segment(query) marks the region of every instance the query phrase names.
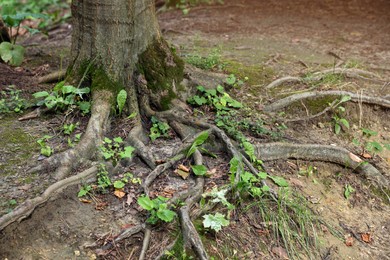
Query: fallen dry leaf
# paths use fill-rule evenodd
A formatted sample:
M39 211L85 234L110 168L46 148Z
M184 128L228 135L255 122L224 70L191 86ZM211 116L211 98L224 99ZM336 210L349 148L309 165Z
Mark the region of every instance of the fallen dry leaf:
M180 176L184 179L187 179L190 174L190 173L189 171L185 171L180 169L177 169L173 172L176 174Z
M366 159L370 159L373 157L368 153L364 153L363 152L362 157Z
M354 161L359 163L363 161L359 158L359 157L352 153L349 153L349 157Z
M134 194L130 194L130 192L127 196L126 204L129 206L131 205L134 200L135 196Z
M361 236L362 240L366 243L371 243L372 239L372 236L370 232L366 232L368 233L362 233Z
M123 198L126 194L123 190L124 189L115 189L114 194L115 196L119 198Z
M187 172L190 172L190 169L182 164L178 165L178 168L177 169Z
M92 201L87 199L80 198L79 201L83 203L92 203Z
M353 237L349 234L345 236L345 242L346 246L353 246L354 241Z

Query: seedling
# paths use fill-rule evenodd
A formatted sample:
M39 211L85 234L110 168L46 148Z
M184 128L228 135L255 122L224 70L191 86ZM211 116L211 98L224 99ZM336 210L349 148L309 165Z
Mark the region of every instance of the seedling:
M150 215L148 219L147 220L148 223L153 224L157 224L159 220L161 220L165 222L171 222L177 214L175 212L168 209L168 206L166 202L170 199L160 196L152 200L148 197L144 195L144 196L139 197L137 201L140 206L144 209L148 211L149 211Z
M225 216L220 213L217 213L213 215L212 214L208 214L203 216L204 220L203 221L203 226L206 228L210 228L215 231L217 232L221 230L223 226L228 226L229 224L229 220L226 219Z
M20 97L20 95L21 91L19 90L14 89L14 86L10 86L5 90L0 92L0 114L3 113L11 113L9 112L21 113L30 106L26 100Z
M50 157L52 155L53 151L51 147L46 143L48 140L52 138L52 136L46 135L45 136L37 140L37 142L40 146L41 148L40 153L45 156L48 157Z
M169 129L170 129L169 125L165 122L159 121L156 117L152 116L151 120L153 125L152 126L150 129L150 133L149 137L151 138L152 142L158 138L162 136L165 137L169 137Z
M113 139L112 139L105 137L103 141L103 145L100 148L100 149L105 160L112 160L114 167L119 161L120 160L126 158L131 158L135 148L131 146L127 146L123 147L123 141L121 137L117 137Z

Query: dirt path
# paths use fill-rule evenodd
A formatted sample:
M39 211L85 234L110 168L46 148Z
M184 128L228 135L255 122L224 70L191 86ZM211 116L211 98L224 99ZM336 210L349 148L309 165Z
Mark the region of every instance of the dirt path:
M353 0L343 1L280 0L276 1L254 0L225 0L223 5L193 7L185 17L179 9L159 14L161 28L166 38L175 45L181 55L185 58L192 54L206 55L217 49L226 65L225 69L241 77L249 76L248 84L231 92L240 100L258 114L265 103L278 98L274 93L267 93L263 87L278 77L289 75L295 76L332 67L342 59L343 65L356 66L378 74L385 79L390 79L390 1ZM390 205L382 203L388 199L361 178L340 166L325 163L289 160L267 163L267 167L275 174L283 176L307 199L315 212L331 225L344 227L343 234L352 233L356 235L354 244L350 248L323 228L320 242L324 259L390 259ZM17 225L11 225L0 233L0 259L94 259L98 256L87 247L99 238L118 233L123 226L134 221L137 210L127 208L114 197L101 199L111 205L98 212L91 204L81 204L76 197L78 187L74 187L55 200L38 209L30 218ZM331 115L326 115L306 123L288 124L284 134L291 140L302 143L307 142L345 146L359 154L361 150L352 144L353 139L359 137L358 130L362 127L378 132L375 140L382 143L390 143L390 121L389 111L381 108L347 104L347 116L352 128L344 134L334 135ZM217 259L227 257L221 253L224 243L239 250L244 249L253 252L244 257L237 255L238 259L276 259L276 254L271 253L271 245L248 245L249 241L262 237L257 233L245 237L236 229L245 222L241 219L216 236L217 246L208 248ZM68 30L63 37L50 42L59 49L46 50L44 46L29 48L29 57L23 73L23 79L18 86L17 77L2 77L11 72L0 63L0 88L15 83L19 89L26 89L31 71L47 63L33 61L48 57L51 63L56 60L60 62L64 58L50 56L58 50L66 54L70 43ZM16 196L26 197L31 185L39 187L39 176L35 176L26 183L27 174L11 175L7 163L13 154L4 152L0 157L0 168L8 171L0 182L1 193L6 194L1 202L3 206ZM13 118L2 118L0 134L14 136L4 129L11 127L19 130L27 143L32 141L27 137L50 133L55 126L49 123L12 123ZM356 92L364 88L364 93L381 96L390 95L390 86L346 79L340 82L325 84L322 89L341 89ZM385 150L370 160L384 170L386 178L390 178L390 152ZM28 156L22 162L16 162L21 173L27 168L26 161L31 164L36 162L38 148L34 146L26 153L16 149L18 157ZM137 252L141 245L135 237L119 251L127 255L109 255L107 259L127 259L135 247ZM152 251L162 242L166 243L167 235L162 232L152 239ZM288 115L305 116L305 107L283 111ZM356 190L348 201L344 197L344 185L352 185ZM13 142L2 145L1 151L13 151ZM360 234L371 234L370 243L361 242ZM279 91L297 91L296 86L288 85ZM229 236L237 236L241 242L228 240ZM50 174L44 174L45 184L50 178ZM254 143L261 140L253 138Z

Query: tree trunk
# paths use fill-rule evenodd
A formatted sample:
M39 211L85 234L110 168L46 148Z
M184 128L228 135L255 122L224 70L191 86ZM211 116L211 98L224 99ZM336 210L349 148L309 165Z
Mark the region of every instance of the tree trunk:
M128 100L130 112L138 112L137 92L134 86L134 77L136 71L143 74L151 91L160 100L155 100L158 106L167 108L171 100L176 97L172 86L181 81L183 74L183 63L171 51L166 42L162 39L155 12L154 0L116 0L112 1L96 0L73 0L72 5L73 22L74 26L72 38L72 58L71 75L79 79L85 74L89 76L92 92L103 89L111 91L114 95L121 89L126 89L128 93Z

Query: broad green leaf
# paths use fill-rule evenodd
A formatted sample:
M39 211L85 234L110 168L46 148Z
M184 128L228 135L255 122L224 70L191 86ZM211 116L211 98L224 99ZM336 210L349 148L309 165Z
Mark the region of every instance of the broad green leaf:
M86 88L75 88L73 91L74 94L81 96L81 95L90 93L90 88L88 87L84 87Z
M148 196L147 198L144 194L144 196L140 196L137 201L138 204L144 209L149 211L155 208L156 206L154 201L152 201Z
M342 118L338 121L341 123L347 128L349 129L350 125L349 127L349 123L346 119Z
M226 83L230 85L232 85L236 82L236 78L234 74L230 74L226 79Z
M218 85L216 89L220 94L221 94L225 93L225 89L220 85Z
M126 184L122 181L120 180L116 180L118 181L115 181L113 185L114 185L114 188L119 189L123 188L125 185Z
M74 86L69 85L65 85L63 86L62 86L61 90L63 94L65 94L74 93L76 89Z
M197 136L187 153L187 158L191 156L196 150L198 146L202 145L207 139L209 137L209 133L207 131L203 131Z
M199 106L203 105L207 103L207 100L202 96L203 97L195 96L194 95L193 99L195 103Z
M205 92L205 88L203 86L199 86L198 85L197 90L201 92Z
M157 212L157 217L162 220L166 222L171 222L174 218L176 215L176 213L175 212L168 209L161 209L160 211L160 208Z
M135 151L135 148L131 146L126 146L124 149L124 151L119 153L121 159L126 158L131 158L132 156L133 151Z
M229 225L229 221L225 219L225 216L219 213L217 213L214 215L210 214L206 215L203 216L204 220L203 221L203 226L206 228L210 228L216 231L216 232L220 231L223 226L227 226Z
M25 50L23 46L17 45L7 42L2 42L0 45L0 56L3 61L7 62L12 66L20 66L22 63L24 58L24 54Z
M104 143L111 144L112 142L112 140L110 138L106 137L104 139Z
M79 108L83 114L84 115L89 113L91 108L91 102L87 101L81 101L77 103L77 104Z
M137 112L134 112L132 113L126 118L130 119L135 118L137 116Z
M123 139L120 137L116 137L112 139L114 140L113 141L119 144L122 143L123 143Z
M195 165L191 166L191 168L193 171L195 175L200 176L204 176L207 172L207 167L203 165Z
M274 183L280 187L288 187L289 185L287 181L283 178L278 176L271 176L269 175L268 177L273 180Z
M363 133L363 135L369 136L367 137L374 136L375 136L379 133L377 132L369 129L363 128L361 129Z
M269 175L265 172L259 172L258 175L259 178L262 179L266 179L268 176Z
M46 91L40 91L42 92L37 92L33 94L33 97L36 98L41 98L49 96L49 93Z
M334 127L335 130L335 134L338 135L339 134L341 130L341 127L337 122Z
M41 151L41 154L47 157L50 157L51 156L53 151L52 151L51 147L47 146L43 146L45 147L42 147L40 153Z
M123 90L120 90L117 96L117 103L119 111L119 114L121 114L126 102L127 98L127 94L126 90L122 89Z
M245 171L240 175L242 181L246 182L244 183L249 183L257 181L257 179L252 173Z
M245 151L250 158L251 161L253 162L257 159L254 152L255 152L254 146L249 142L245 141L242 144L244 148Z

